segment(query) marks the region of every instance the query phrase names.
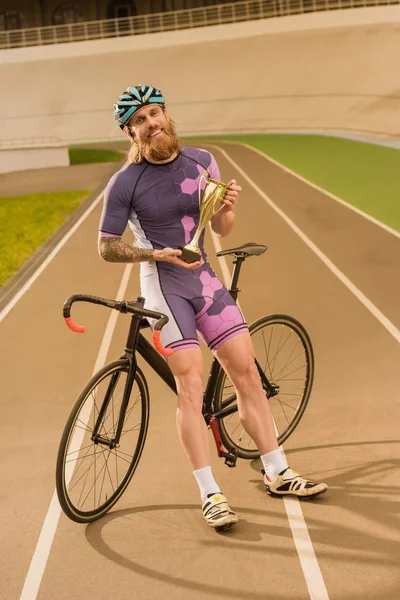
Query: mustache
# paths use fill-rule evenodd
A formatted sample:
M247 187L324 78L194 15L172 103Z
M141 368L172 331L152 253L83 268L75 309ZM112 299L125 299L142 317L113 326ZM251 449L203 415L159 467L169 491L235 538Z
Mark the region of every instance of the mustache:
M160 129L162 128L153 127L149 132L147 136L147 139L151 139L153 134L157 131L164 131L165 129L166 128Z
M176 133L174 125L170 122L168 122L162 127L158 127L156 126L151 128L147 136L147 139L151 139L151 137L156 131L160 131L165 133L167 135L172 137L176 137Z

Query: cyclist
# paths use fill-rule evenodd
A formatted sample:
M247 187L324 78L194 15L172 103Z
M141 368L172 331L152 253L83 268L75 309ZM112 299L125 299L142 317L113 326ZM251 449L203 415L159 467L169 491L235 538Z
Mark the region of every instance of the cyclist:
M178 435L199 487L204 518L211 527L229 527L238 520L213 476L210 464L207 429L202 414L203 383L202 376L202 358L197 333L215 355L234 384L238 399L239 415L245 429L257 445L264 468L262 472L267 493L281 495L291 494L300 497L310 497L326 492L327 485L306 480L290 468L278 446L273 420L255 365L252 341L242 313L207 261L203 246L204 231L200 239L201 259L191 265L181 259L181 247L191 239L198 225L199 213L198 183L205 169L213 179L220 179L218 167L213 155L204 150L183 146L176 134L174 124L165 107L165 100L161 91L149 85L129 86L119 97L114 106L114 116L121 129L130 139L129 164L112 177L106 189L100 226L99 253L104 260L114 262L139 262L141 290L146 308L167 314L170 322L162 329L161 342L176 352L169 358L169 365L175 378L178 392L177 421ZM224 206L211 220L212 230L221 236L229 235L235 220L235 211L241 186L230 180L223 201ZM120 238L129 223L136 242L132 245Z

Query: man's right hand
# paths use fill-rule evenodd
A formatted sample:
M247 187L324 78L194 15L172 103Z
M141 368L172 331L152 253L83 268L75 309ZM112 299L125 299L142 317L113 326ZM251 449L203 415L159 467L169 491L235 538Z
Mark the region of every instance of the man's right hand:
M182 267L188 270L193 270L198 268L204 264L204 262L202 259L193 263L188 263L179 258L183 252L179 249L165 248L161 250L154 250L153 255L154 260L168 262Z

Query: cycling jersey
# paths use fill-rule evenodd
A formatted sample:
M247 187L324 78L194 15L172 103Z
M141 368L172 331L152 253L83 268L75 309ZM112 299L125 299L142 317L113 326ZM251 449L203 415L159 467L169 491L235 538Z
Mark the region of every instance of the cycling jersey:
M138 247L151 249L178 248L191 240L199 223L199 198L198 187L200 178L206 170L213 179L221 179L215 158L207 151L194 148L184 148L176 158L165 164L153 164L145 160L139 164L129 164L112 177L105 191L104 205L100 223L100 236L121 236L129 223ZM162 330L161 341L165 347L171 347L175 350L198 346L197 331L209 347L214 351L230 338L247 329L242 313L229 293L208 264L204 248L204 230L198 243L205 265L192 271L164 261L144 261L140 263L141 294L145 299L145 307L166 314L170 320ZM202 189L207 185L203 177Z

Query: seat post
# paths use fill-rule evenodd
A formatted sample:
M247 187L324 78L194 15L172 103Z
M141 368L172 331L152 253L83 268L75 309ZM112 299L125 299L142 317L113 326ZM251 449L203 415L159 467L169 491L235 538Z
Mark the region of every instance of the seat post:
M240 290L237 286L241 267L246 257L242 256L236 256L233 262L234 268L233 272L229 291L233 299L236 301L238 294Z

